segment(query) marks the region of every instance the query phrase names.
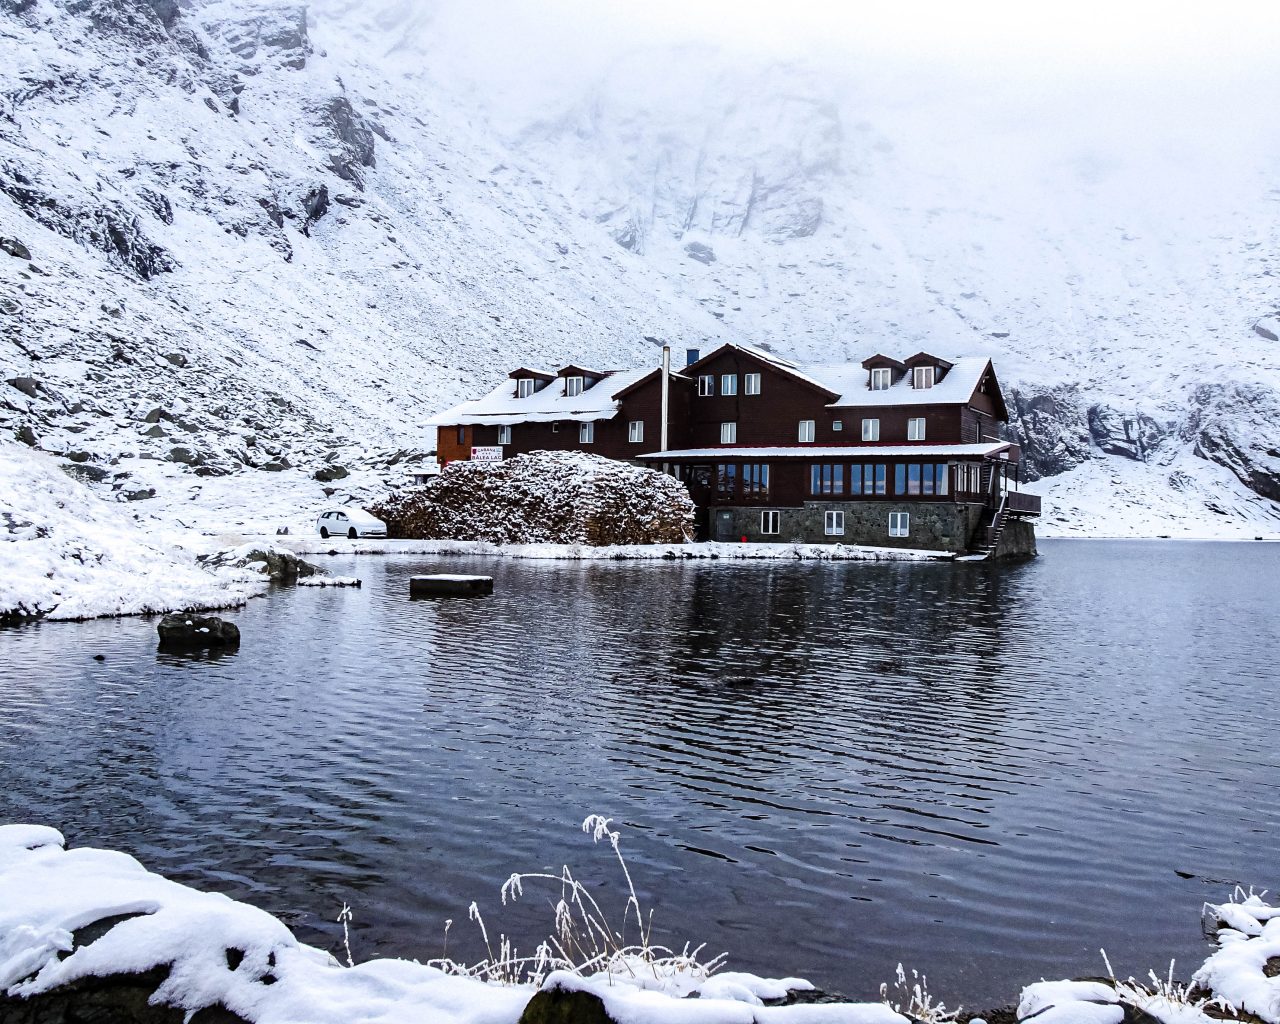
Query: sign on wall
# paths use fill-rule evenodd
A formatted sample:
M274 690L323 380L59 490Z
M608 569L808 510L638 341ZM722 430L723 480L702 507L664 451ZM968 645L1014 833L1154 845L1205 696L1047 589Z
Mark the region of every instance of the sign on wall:
M502 446L473 446L471 449L471 461L501 461L503 457L503 450Z

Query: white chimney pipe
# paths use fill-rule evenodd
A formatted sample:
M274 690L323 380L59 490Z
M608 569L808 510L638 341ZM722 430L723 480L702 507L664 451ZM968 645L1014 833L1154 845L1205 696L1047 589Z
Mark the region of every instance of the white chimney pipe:
M671 350L669 345L664 345L662 351L661 400L660 450L664 452L668 451L669 393L669 385Z

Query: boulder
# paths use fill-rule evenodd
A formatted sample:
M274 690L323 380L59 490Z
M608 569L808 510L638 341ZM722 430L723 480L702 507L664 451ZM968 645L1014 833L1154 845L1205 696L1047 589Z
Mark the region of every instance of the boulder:
M204 461L202 457L185 446L175 446L169 451L168 461L194 467L203 465Z
M242 547L219 552L199 559L205 566L216 568L227 567L252 569L261 573L273 581L282 582L294 582L299 579L323 575L322 570L286 549L274 546L258 547L247 545Z
M600 997L590 992L553 988L537 991L526 1006L517 1024L617 1024L609 1015Z
M31 255L30 250L19 240L15 238L0 237L0 250L8 254L13 257L25 260L31 260Z
M343 479L349 476L349 471L341 465L325 466L314 473L314 479L320 482L327 483Z
M235 624L215 616L204 616L187 613L171 613L163 617L158 626L159 641L161 649L223 648L238 647L240 642L240 632Z

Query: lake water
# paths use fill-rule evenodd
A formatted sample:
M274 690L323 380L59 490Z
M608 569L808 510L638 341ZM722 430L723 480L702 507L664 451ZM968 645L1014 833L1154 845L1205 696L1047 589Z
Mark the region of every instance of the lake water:
M612 815L657 938L730 952L730 968L802 976L851 996L872 998L900 961L927 973L933 993L976 1008L1006 1003L1031 979L1102 973L1101 946L1124 975L1178 962L1185 976L1209 950L1199 931L1200 902L1225 897L1233 884L1279 885L1280 545L1049 541L1032 564L584 563L373 557L325 559L327 568L364 578L363 590L283 589L232 614L245 635L239 653L210 660L157 654L154 619L37 625L0 632L0 818L57 825L73 844L122 848L176 879L243 898L285 918L303 940L336 949L340 904L352 905L355 955L438 956L445 919L451 918L450 952L479 951L466 906L477 899L492 932L511 931L529 949L551 929L550 890L528 886L521 903L503 910L497 891L511 871L574 868L618 919L626 896L608 852L578 830L587 813ZM428 570L495 574L494 598L408 602L408 576Z

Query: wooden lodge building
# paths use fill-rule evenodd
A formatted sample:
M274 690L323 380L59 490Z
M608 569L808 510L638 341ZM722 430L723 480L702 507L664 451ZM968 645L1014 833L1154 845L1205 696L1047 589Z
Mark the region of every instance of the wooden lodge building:
M947 360L922 351L901 361L878 353L860 363L801 366L749 346L725 344L704 357L690 349L685 368L603 371L572 365L553 372L522 367L486 396L434 416L439 463L472 458L499 458L539 450L580 450L658 468L686 482L697 507L699 538L723 541L830 542L1014 555L1035 553L1031 518L1040 515L1040 497L1019 490L1020 448L998 437L1008 414L991 361L981 356Z

